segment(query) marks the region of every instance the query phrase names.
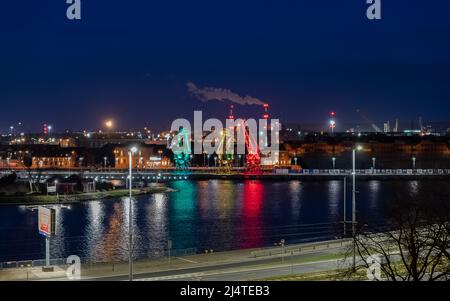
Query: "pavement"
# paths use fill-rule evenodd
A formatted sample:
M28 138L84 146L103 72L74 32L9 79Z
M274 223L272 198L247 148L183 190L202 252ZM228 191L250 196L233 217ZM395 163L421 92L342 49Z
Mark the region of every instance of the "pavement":
M222 280L226 281L241 280L252 280L282 275L315 272L319 271L334 270L340 266L341 262L336 255L346 251L350 242L346 240L335 240L326 242L303 244L287 246L283 249L279 247L221 252L169 258L164 258L134 262L134 279L151 281L184 280ZM81 280L119 281L128 279L128 263L100 263L81 266ZM42 272L41 268L34 267L0 270L0 281L50 280L61 281L68 280L65 274L66 266L55 267L55 272Z

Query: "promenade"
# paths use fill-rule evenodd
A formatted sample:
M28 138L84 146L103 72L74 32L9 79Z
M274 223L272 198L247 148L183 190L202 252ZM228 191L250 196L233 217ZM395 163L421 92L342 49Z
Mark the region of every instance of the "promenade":
M134 262L134 279L157 280L175 280L180 279L197 280L208 275L222 275L237 273L246 275L251 271L284 269L288 267L294 270L294 266L310 263L308 271L314 270L312 263L317 262L322 263L318 267L333 269L337 268L336 263L341 258L351 242L348 239L313 243L299 244L289 246L242 250L192 255L179 257L175 256L145 260L138 260ZM55 272L42 272L42 267L29 266L0 269L0 281L66 280L66 270L68 266L64 264L55 265ZM81 274L82 280L128 280L128 262L115 263L85 263L81 265ZM259 278L259 274L257 273L248 278L255 277ZM272 271L271 275L275 275Z

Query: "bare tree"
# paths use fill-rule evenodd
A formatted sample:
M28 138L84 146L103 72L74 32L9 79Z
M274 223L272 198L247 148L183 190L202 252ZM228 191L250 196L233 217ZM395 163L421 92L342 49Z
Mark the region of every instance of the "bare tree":
M388 217L387 221L382 227L369 222L358 224L354 238L354 244L348 253L349 257L355 253L357 259L355 266L345 272L345 275L353 277L363 269L373 268L374 258L378 258L378 265L384 279L395 281L423 281L450 280L450 194L446 191L435 191L430 184L426 184L421 194L407 194L397 195L391 202L387 211Z

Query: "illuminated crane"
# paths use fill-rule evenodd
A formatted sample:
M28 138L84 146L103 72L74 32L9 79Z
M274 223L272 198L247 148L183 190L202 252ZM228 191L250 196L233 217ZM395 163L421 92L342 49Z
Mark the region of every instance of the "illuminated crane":
M223 129L221 135L218 146L218 151L217 151L219 167L219 172L222 173L231 173L232 171L234 156L234 154L227 153L227 145L230 145L233 137L230 135L234 134L234 130L227 131L227 129Z
M218 159L219 167L219 173L231 173L233 168L234 154L232 153L227 153L227 146L230 146L234 148L233 138L235 133L234 127L232 126L227 130L226 128L222 130L217 150ZM230 105L228 119L234 120L234 115L233 111L234 109L234 105Z
M176 168L184 170L189 168L190 164L191 155L191 149L189 133L182 127L179 132L175 137L177 137L176 141L172 140L171 144L171 148L173 152L174 156L174 161ZM176 150L174 150L174 146L178 146Z
M246 169L248 172L257 173L261 171L261 156L259 147L255 137L253 135L245 126L242 126L244 133L245 142L247 154L246 157Z

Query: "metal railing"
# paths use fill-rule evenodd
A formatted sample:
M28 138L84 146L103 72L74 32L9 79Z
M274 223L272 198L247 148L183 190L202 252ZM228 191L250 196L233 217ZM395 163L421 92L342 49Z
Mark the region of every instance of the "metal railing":
M26 260L16 261L0 262L0 270L13 269L44 267L46 263L45 259L37 259L35 260ZM170 255L176 257L189 256L197 254L197 248L188 248L186 249L177 249L171 250ZM150 253L145 256L141 256L135 260L139 261L140 260L157 259L163 257L167 257L169 253L168 249L160 253ZM125 263L126 260L121 261L109 262L101 262L93 260L90 258L83 257L85 258L81 258L81 264L89 265L96 264L109 264L113 265L116 264ZM52 266L67 267L66 258L54 258L50 260L50 265Z

